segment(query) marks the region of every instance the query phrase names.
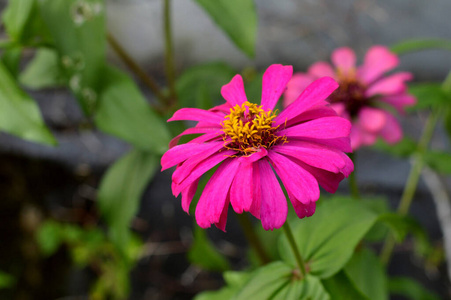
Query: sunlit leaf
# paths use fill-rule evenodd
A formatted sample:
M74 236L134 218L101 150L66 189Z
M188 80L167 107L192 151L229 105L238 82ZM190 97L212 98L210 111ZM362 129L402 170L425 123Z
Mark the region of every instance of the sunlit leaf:
M35 0L9 0L8 5L4 11L2 16L3 20L3 23L8 34L13 40L18 41L22 40L22 37L25 30L26 25L29 20L33 10L35 4Z
M438 295L424 288L421 284L410 278L402 277L394 277L389 279L389 289L392 294L401 295L406 297L412 300L437 300L442 299Z
M403 41L391 47L391 51L395 52L397 54L402 54L424 50L433 49L440 49L447 50L451 51L451 40L441 39L414 39L410 40Z
M102 74L103 84L99 97L99 101L97 111L95 118L96 125L105 132L116 136L132 144L138 148L160 154L164 153L167 149L170 139L170 135L165 123L160 118L146 101L135 84L130 78L122 72L112 67L107 67Z
M203 268L208 270L215 271L224 271L230 268L227 260L217 251L213 245L209 240L207 236L206 231L197 226L196 225L194 232L194 240L192 245L188 253L188 257L190 262Z
M293 229L293 233L299 250L306 263L308 264L312 274L321 278L328 278L340 270L348 262L352 255L356 246L374 224L377 219L377 214L367 208L362 202L343 197L336 197L324 200L318 207L316 213L311 217L302 220L302 222L297 222ZM283 260L295 266L296 262L287 240L283 235L279 243L279 251Z
M42 48L38 50L33 59L27 66L25 70L21 73L19 79L21 84L28 88L33 89L38 89L61 86L65 84L64 76L58 62L58 54L54 50L46 48Z
M357 250L345 267L345 272L358 289L371 300L388 300L388 284L384 268L379 259L371 250L364 248L359 251Z
M213 1L209 0L196 0L197 3L206 10L211 17L216 23L244 53L251 57L255 56L256 37L257 29L257 15L255 5L253 0L217 0Z
M112 239L117 245L126 247L130 239L129 227L132 219L136 213L143 192L152 176L159 166L158 158L154 154L148 153L134 149L114 163L103 177L100 186L98 195L99 207L108 224Z
M14 79L4 65L0 61L0 130L31 141L52 145L56 144L54 137L44 123L37 105L27 94L20 89Z

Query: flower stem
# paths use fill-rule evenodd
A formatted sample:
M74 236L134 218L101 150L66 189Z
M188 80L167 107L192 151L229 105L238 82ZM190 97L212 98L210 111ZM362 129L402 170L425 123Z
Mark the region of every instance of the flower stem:
M263 265L269 263L271 260L267 254L259 238L256 233L255 234L254 228L247 214L241 213L243 214L236 214L236 215L245 235L251 247L254 249L262 264Z
M292 233L292 231L287 221L283 224L283 226L282 227L291 247L298 265L300 271L302 276L306 276L306 271L305 264L301 256L297 246L295 242L294 237Z
M416 153L413 157L413 164L409 175L397 210L398 214L403 215L407 214L413 199L421 174L423 168L425 164L424 159L424 155L434 132L436 125L440 115L440 111L432 111L428 118L422 135L419 141ZM386 237L380 256L381 262L386 266L389 262L396 242L394 237L392 234Z
M150 77L133 59L110 33L107 34L107 39L112 48L119 57L136 76L154 93L161 103L165 103L165 98L161 91L159 86L156 83L153 78Z
M348 179L351 196L356 199L360 199L360 193L358 187L356 175L356 157L355 153L350 153L349 156L352 161L353 161L354 165L354 171L349 175L349 179Z
M172 34L171 25L171 15L170 10L171 4L170 0L164 0L164 27L165 49L165 69L166 75L168 82L169 90L170 96L169 94L168 104L171 105L176 102L177 96L175 86L175 70L173 52Z

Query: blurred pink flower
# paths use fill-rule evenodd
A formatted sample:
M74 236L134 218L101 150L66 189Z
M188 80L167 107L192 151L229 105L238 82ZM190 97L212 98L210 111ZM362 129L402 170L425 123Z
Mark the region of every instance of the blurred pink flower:
M414 105L417 100L411 95L407 94L406 82L412 78L411 72L399 72L383 77L385 73L395 68L399 63L398 57L384 46L374 46L367 51L362 66L356 67L356 58L353 50L345 47L336 49L332 54L331 58L333 66L325 62L317 62L310 67L307 73L295 73L287 85L287 89L284 95L284 107L295 100L300 93L313 81L324 76L330 76L339 82L339 88L327 98L331 106L339 115L352 121L352 127L350 136L352 148L356 149L364 145L373 145L379 136L389 143L397 143L402 137L402 131L398 122L392 114L383 107L391 106L403 115L405 106Z
M319 183L327 192L335 192L340 181L353 171L353 163L344 152L351 152L349 137L351 125L349 121L337 115L324 101L339 85L331 78L325 77L313 82L294 102L279 114L274 108L292 75L292 66L271 65L263 75L261 105L248 102L244 89L242 77L238 74L227 84L223 86L221 92L226 102L207 111L195 108L181 108L167 121L186 120L198 121L196 126L186 130L171 141L170 149L162 156L162 170L177 165L172 177L172 189L175 196L182 194L182 207L187 213L196 190L201 175L219 164L217 169L209 180L203 191L196 208L195 216L200 227L206 228L214 224L221 230L225 230L229 202L236 213L249 212L261 220L263 228L267 230L278 228L284 224L287 216L287 202L276 175L281 179L291 202L299 218L310 216L314 213L319 194ZM177 145L180 137L189 134L202 134L185 144Z

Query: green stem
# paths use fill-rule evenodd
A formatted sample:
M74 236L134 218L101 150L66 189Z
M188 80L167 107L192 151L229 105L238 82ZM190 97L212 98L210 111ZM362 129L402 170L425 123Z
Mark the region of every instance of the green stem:
M175 103L177 98L175 86L175 70L173 52L172 36L171 23L171 17L170 10L171 4L170 0L164 0L164 27L165 49L165 69L166 75L168 82L170 96L169 97L169 106Z
M358 187L356 175L356 157L355 153L350 153L349 156L352 161L353 161L354 165L354 171L349 175L349 179L348 179L351 196L356 199L360 199L360 193Z
M440 115L440 111L433 111L429 116L422 135L419 141L417 151L413 158L413 164L406 183L397 211L401 215L406 215L408 212L414 196L424 164L424 156L435 129L438 120ZM388 235L385 241L380 256L381 262L386 266L389 262L396 243L395 239L393 235Z
M249 243L252 248L254 249L260 260L263 265L269 263L271 260L267 254L259 238L256 233L255 234L254 228L248 216L249 215L242 213L244 214L236 214L236 215L245 235L245 236Z
M119 57L126 65L145 85L149 87L150 90L154 93L161 103L165 103L165 98L156 82L141 68L110 33L107 34L107 39L112 48Z
M283 224L283 226L282 227L291 247L298 265L300 271L302 276L305 276L307 272L306 271L305 264L299 251L293 236L292 231L287 221Z

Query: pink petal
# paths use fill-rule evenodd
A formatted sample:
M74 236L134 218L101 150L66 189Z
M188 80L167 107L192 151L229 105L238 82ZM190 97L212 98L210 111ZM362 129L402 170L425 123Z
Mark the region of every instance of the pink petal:
M383 46L374 46L368 50L365 56L363 65L359 68L358 72L358 76L360 80L364 83L369 84L375 80L380 77L386 72L396 67L399 63L398 57L387 48Z
M294 102L309 84L313 82L315 78L314 78L308 74L302 73L295 73L290 80L287 85L286 90L284 94L283 106L285 107Z
M261 214L262 192L261 180L259 164L256 161L253 165L252 183L253 185L253 197L251 206L249 210L250 213L257 218L260 219Z
M193 198L196 192L199 180L195 180L195 181L181 192L182 196L182 202L181 200L182 205L182 209L187 213L189 214L189 208Z
M233 208L236 213L241 213L244 211L249 211L252 203L253 193L253 185L252 178L253 170L252 163L245 163L241 162L240 166L232 184L230 192L230 201Z
M206 127L202 128L195 127L193 128L189 128L174 138L170 141L169 146L170 149L176 146L182 136L190 134L197 134L202 133L206 133L188 142L189 143L196 143L200 144L211 140L221 136L223 133L223 131L216 128L211 128L213 127L207 128Z
M224 117L216 113L196 108L182 108L175 112L174 114L168 121L186 120L199 121L205 122L210 124L219 125L224 119Z
M269 151L268 156L276 172L282 181L286 189L299 201L305 204L309 203L311 201L316 201L319 197L319 190L318 183L315 178L298 164L288 158L273 151Z
M221 93L224 99L233 107L236 105L240 105L247 101L247 99L244 88L243 80L241 76L242 75L235 75L229 83L225 85L221 88Z
M228 211L228 207L230 202L229 197L227 197L223 207L222 212L220 216L219 222L215 223L215 225L216 227L224 232L227 230L225 230L227 219Z
M377 133L385 126L387 119L386 117L387 113L380 109L368 107L363 107L360 111L358 115L358 121L360 125L365 131Z
M390 95L400 93L406 91L406 84L405 82L412 79L412 74L407 72L400 72L387 77L381 79L369 86L366 92L365 91L365 96L370 97L376 95Z
M226 200L228 192L239 165L238 159L228 159L221 164L206 185L197 205L195 213L196 220L199 226L203 228L208 228L213 224L220 223L221 216L225 207Z
M273 110L277 103L280 97L285 90L286 85L291 78L293 71L292 66L285 66L278 64L273 64L266 70L263 76L262 83L262 93L261 104L264 110Z
M271 230L279 228L283 225L286 219L288 210L286 199L278 181L269 163L265 160L261 160L257 162L259 166L261 181L262 198L261 201L261 219L262 225L265 230Z
M200 144L194 143L178 145L170 149L162 156L161 161L162 167L162 171L166 169L181 163L187 159L195 155L211 150L215 152L219 151L223 146L223 142L216 142L214 143L208 143Z
M330 107L336 112L338 116L340 116L344 117L344 114L346 114L346 108L344 104L342 103L334 103L330 104ZM344 118L348 119L350 118L346 117Z
M287 144L275 146L273 146L272 150L280 154L283 154L290 157L295 158L309 165L326 170L331 172L338 173L345 167L347 162L338 150L319 145L314 143L302 141L291 141Z
M393 95L389 96L385 96L378 99L378 100L389 104L396 108L399 113L402 114L405 112L404 109L406 107L415 105L417 101L415 97L411 95L402 93L402 94Z
M176 196L184 189L191 184L196 180L201 177L204 173L208 171L224 160L228 158L236 152L228 149L227 151L216 153L208 157L197 163L200 160L196 159L194 162L189 161L178 167L173 174L172 179L176 184L176 186L173 190L173 194Z
M303 218L312 216L315 212L316 208L316 202L313 201L307 204L300 202L293 198L289 196L291 202L297 216L301 219Z
M312 75L312 76L317 78L324 77L328 77L335 78L336 80L336 76L335 72L329 63L320 61L321 62L317 62L310 66L308 70L308 74Z
M359 122L357 122L353 124L353 125L350 136L351 138L351 145L354 150L358 149L361 146L367 146L371 145L375 143L377 139L378 133L368 131L364 128L363 128Z
M328 146L347 153L352 152L351 144L350 139L349 137L342 137L344 138L326 139L305 138L301 138L301 140L306 141L310 141L327 146ZM353 126L351 129L351 133L353 131L352 130Z
M345 177L342 173L333 173L322 169L314 168L316 167L309 166L300 162L300 165L307 171L314 176L314 177L318 182L321 187L325 190L330 193L335 193L340 183Z
M349 75L353 72L355 68L356 58L355 54L353 50L347 47L343 47L335 50L332 54L331 58L333 63L338 70L338 74L346 76Z
M311 108L292 119L282 126L286 127L285 128L293 126L297 124L316 119L324 117L337 116L337 114L325 100L324 103L322 103L317 106Z
M330 77L324 77L314 81L308 86L296 100L287 107L274 119L274 123L276 126L284 123L296 117L310 108L315 106L322 102L338 87L338 83Z
M341 117L327 117L315 119L304 123L287 128L277 133L281 136L285 135L288 137L303 137L319 139L329 139L342 137L346 137L349 135L351 127L351 123L347 120Z
M387 143L391 143L392 144L397 142L400 141L403 135L402 130L398 122L395 117L387 113L387 119L386 126L382 129L380 133L382 137Z

